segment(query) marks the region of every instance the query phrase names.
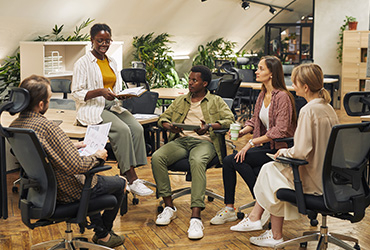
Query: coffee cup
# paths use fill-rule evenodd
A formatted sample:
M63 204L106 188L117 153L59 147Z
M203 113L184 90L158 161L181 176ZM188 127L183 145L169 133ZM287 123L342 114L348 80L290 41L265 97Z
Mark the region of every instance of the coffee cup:
M241 127L241 125L236 123L234 123L230 125L230 130L231 140L237 140L239 136L239 132Z

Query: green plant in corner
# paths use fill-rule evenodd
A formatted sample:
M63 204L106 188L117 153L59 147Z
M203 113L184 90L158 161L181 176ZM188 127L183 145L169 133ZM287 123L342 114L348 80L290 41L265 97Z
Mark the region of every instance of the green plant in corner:
M337 43L338 46L337 51L337 59L338 59L340 63L342 63L343 45L343 33L347 28L348 27L350 22L357 22L356 18L351 16L346 16L344 20L344 22L342 26L340 27L339 40Z
M0 103L6 99L8 95L7 87L13 87L17 86L20 82L20 54L18 51L15 55L7 58L4 63L0 68Z
M232 42L224 39L223 37L216 39L207 43L206 46L200 45L198 47L198 52L193 59L193 65L204 65L211 69L214 69L215 65L214 61L217 59L230 60L234 60L235 56L233 56L234 52L233 50L236 46L236 42Z
M184 87L185 80L179 77L175 69L175 62L170 54L173 52L169 46L170 43L174 43L169 39L170 35L167 33L162 33L157 36L155 36L153 32L146 35L136 36L133 39L133 46L135 49L133 53L134 59L145 63L147 72L147 79L151 82L151 87L156 88L164 87L165 88L180 87Z

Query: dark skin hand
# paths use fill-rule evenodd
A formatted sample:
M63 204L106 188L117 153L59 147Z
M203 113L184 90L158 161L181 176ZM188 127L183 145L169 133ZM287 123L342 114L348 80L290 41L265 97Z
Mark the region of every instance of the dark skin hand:
M183 131L183 128L178 128L180 127L175 126L171 123L167 122L163 122L162 125L165 129L171 132L175 133L179 133Z
M209 129L209 127L204 120L201 120L201 128L196 130L193 130L199 135L204 135Z

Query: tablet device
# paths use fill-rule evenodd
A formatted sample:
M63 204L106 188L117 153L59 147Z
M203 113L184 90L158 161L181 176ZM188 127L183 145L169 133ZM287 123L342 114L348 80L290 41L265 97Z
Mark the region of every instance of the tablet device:
M274 154L268 153L265 154L273 160L276 161L275 157L274 159Z
M200 125L187 124L181 123L172 123L172 125L177 127L182 128L185 130L194 130L202 128L200 126Z

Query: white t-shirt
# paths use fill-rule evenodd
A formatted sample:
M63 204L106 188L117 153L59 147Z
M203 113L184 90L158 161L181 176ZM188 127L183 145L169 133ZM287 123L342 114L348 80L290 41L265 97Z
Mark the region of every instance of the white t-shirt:
M262 106L259 114L259 117L262 123L266 128L267 131L269 128L269 108L271 104L271 103L267 106L269 107L265 107L265 106L262 102Z

